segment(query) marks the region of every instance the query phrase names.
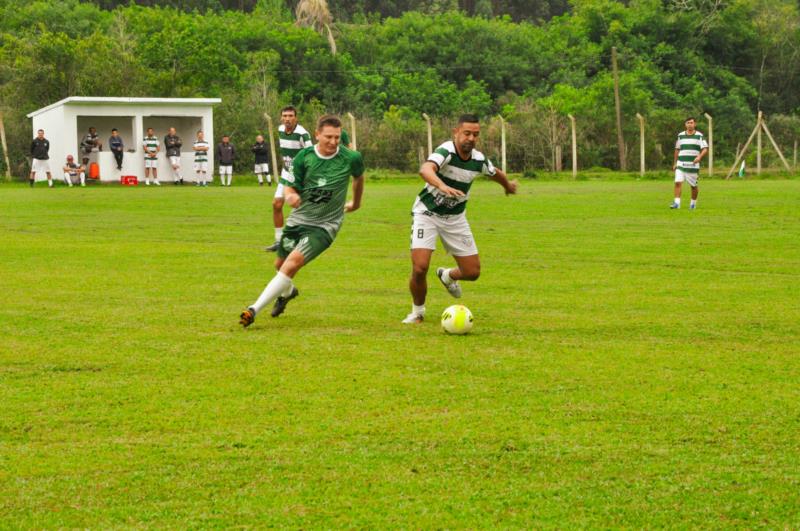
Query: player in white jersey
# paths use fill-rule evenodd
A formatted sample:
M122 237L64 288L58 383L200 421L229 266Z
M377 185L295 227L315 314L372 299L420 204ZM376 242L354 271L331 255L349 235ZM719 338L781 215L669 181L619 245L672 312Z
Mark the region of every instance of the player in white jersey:
M210 148L210 144L204 139L204 131L197 131L197 140L193 143L194 159L194 169L196 174L195 185L198 186L207 186L208 166L208 152Z
M695 210L698 196L698 181L701 160L708 153L708 146L702 134L696 130L696 120L692 117L688 117L685 122L686 129L678 135L675 147L673 167L672 168L675 173L674 199L670 209L680 209L682 184L685 180L691 187L691 197L690 210Z
M455 259L457 268L438 268L436 273L440 281L454 298L461 297L460 280L469 281L477 280L480 274L480 262L477 247L465 214L466 207L472 182L481 175L485 175L502 186L506 194L515 194L518 186L517 181L509 181L505 173L492 165L491 161L475 148L480 132L480 125L477 116L470 114L460 116L457 127L453 131L453 140L444 143L434 151L420 169L420 175L427 184L419 194L412 208L413 219L411 241L412 274L409 283L412 300L412 311L402 322L406 324L420 323L424 320L427 289L427 274L437 239L441 239L444 247Z

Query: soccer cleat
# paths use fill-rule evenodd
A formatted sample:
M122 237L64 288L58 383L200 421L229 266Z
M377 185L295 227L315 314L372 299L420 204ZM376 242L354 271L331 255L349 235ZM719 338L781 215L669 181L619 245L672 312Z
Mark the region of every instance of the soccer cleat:
M266 253L267 252L275 252L279 249L280 245L280 241L276 241L271 245L265 248Z
M424 314L418 314L411 312L406 318L402 320L402 324L421 324L424 320Z
M255 318L255 312L250 308L244 310L240 315L240 319L239 323L245 328L249 326L254 322Z
M452 297L456 298L460 298L462 294L461 287L457 281L451 281L449 284L444 281L443 276L444 271L445 273L445 268L441 267L437 269L436 274L440 281L445 287Z
M677 203L673 202L670 206L670 209L679 209L680 207L681 206Z
M273 318L277 317L284 312L289 301L295 298L299 295L299 291L296 287L292 287L291 293L286 297L281 296L277 298L272 309L271 314Z
M259 186L263 187L264 184L263 181L259 181Z
M689 209L691 210L695 210L696 208L696 204L690 204Z

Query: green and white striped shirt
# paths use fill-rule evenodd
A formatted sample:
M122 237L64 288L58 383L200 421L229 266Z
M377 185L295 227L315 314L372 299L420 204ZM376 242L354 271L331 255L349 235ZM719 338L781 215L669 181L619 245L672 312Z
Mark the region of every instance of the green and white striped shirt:
M429 211L439 215L453 215L460 214L465 211L469 193L473 180L482 175L493 176L496 171L490 160L482 153L473 149L470 157L467 161L460 158L452 141L447 141L441 145L428 157L427 162L433 162L437 167L436 175L448 186L464 192L464 197L448 197L433 186L427 184L419 194L412 209L413 212L420 212Z
M684 131L679 134L674 148L679 151L677 163L677 168L687 173L699 173L700 167L700 163L694 163L694 159L699 155L703 149L707 149L708 145L704 138L702 133L696 131L691 135Z
M283 167L286 172L292 173L293 169L293 161L297 154L304 148L312 145L311 137L307 130L302 126L297 124L291 134L286 132L285 127L282 123L278 128L279 136L279 149L283 162Z
M146 136L143 141L143 145L145 149L145 159L150 160L157 160L157 151L160 143L158 138L154 136ZM152 154L149 152L152 151Z
M195 150L194 161L196 163L203 163L208 162L208 151L201 151ZM204 140L202 141L195 141L193 145L194 148L209 148L209 143Z

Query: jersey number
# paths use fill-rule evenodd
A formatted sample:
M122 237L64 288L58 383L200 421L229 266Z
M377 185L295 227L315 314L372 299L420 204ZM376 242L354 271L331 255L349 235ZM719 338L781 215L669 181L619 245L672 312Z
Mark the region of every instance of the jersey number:
M417 232L417 238L419 239L423 239L424 237L424 229L418 229Z
M332 198L333 194L332 190L317 189L313 189L310 193L309 202L316 204L324 204L329 202Z

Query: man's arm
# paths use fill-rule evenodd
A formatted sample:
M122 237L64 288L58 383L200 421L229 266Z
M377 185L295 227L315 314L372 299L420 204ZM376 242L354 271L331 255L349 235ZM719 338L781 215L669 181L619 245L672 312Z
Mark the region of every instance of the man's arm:
M35 155L34 154L35 148L36 148L36 144L35 139L33 142L32 140L30 151L31 156Z
M674 151L674 157L672 169L674 172L677 168L677 164L679 155L679 149L676 148Z
M363 175L353 178L352 188L353 194L353 199L345 205L345 212L354 212L360 208L364 187L364 183L365 179Z
M695 163L699 164L708 152L708 148L707 147L702 149L699 155L694 159L694 163Z
M517 190L518 184L517 180L509 181L506 174L500 168L495 168L495 172L494 175L489 176L489 179L500 184L504 188L506 195L515 194Z
M420 175L426 183L436 188L447 196L454 197L465 196L464 192L448 186L436 175L437 167L435 163L427 160L420 168Z

